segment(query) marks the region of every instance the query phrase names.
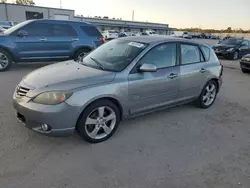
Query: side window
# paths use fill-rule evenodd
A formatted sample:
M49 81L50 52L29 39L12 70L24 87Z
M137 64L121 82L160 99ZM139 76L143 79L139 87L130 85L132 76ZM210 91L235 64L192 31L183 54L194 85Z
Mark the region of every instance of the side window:
M27 31L29 37L30 36L51 36L52 34L52 28L51 24L43 23L32 23L25 26L20 30L24 30Z
M201 59L201 53L198 47L194 45L185 44L181 44L181 57L182 61L181 64L184 65L195 63L198 63L204 60Z
M84 32L89 36L99 36L97 37L101 36L100 31L96 28L92 26L80 26L81 30Z
M242 45L247 45L248 46L249 45L248 41L244 40L242 43Z
M73 37L77 36L77 34L75 30L69 25L63 24L53 24L53 30L54 36L73 36Z
M176 53L177 45L173 43L165 43L167 44L162 44L157 46L152 49L141 59L141 63L147 63L154 64L156 65L158 69L163 68L171 67L176 65Z
M208 61L210 57L210 49L208 47L202 46L201 45L201 50L202 50L206 61Z

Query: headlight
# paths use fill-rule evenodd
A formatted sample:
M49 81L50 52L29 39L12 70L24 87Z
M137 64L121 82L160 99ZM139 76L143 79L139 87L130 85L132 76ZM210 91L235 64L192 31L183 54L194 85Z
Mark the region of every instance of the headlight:
M244 58L244 57L240 60L250 62L250 58Z
M230 48L226 50L230 52L234 50L234 48Z
M34 103L49 105L54 105L59 104L63 102L69 98L73 93L69 91L55 91L53 92L48 92L42 93L35 97L33 100Z

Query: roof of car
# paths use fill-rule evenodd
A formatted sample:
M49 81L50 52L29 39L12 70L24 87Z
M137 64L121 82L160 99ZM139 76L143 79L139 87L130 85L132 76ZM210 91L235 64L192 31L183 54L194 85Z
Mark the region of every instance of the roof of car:
M170 36L166 36L162 35L164 36L158 35L160 36L134 36L123 38L123 40L131 40L136 42L147 43L151 43L168 42L185 42L193 44L197 44L201 45L202 44L208 46L210 46L206 43L198 42L199 41L190 40L182 38L179 38Z
M81 21L77 21L65 20L58 20L44 19L37 19L35 20L31 20L29 21L36 22L45 22L60 23L75 23L82 24L93 25L90 23Z

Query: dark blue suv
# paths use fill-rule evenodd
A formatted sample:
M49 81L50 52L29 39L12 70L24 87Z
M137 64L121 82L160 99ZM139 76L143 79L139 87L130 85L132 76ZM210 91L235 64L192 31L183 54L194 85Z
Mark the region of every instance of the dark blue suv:
M81 58L87 53L104 43L104 39L102 35L96 27L91 24L84 22L65 21L51 20L29 20L14 26L0 34L0 71L4 71L10 68L13 62L22 62L55 61L72 59L77 60Z

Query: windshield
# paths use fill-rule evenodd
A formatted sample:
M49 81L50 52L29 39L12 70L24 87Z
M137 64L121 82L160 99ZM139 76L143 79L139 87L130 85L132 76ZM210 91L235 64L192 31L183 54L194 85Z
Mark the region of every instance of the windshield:
M240 39L227 39L220 42L222 44L233 45L237 45L241 43L243 41Z
M117 33L114 31L107 31L110 33Z
M101 46L86 56L83 60L82 64L99 69L108 70L106 71L120 72L130 64L138 54L140 54L147 46L146 44L125 40L120 40L114 40L107 43Z
M4 31L4 34L10 34L15 31L19 29L25 25L31 22L32 21L27 21L20 23Z

